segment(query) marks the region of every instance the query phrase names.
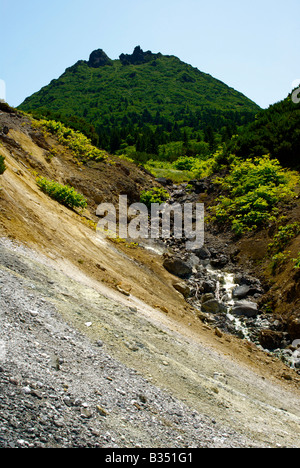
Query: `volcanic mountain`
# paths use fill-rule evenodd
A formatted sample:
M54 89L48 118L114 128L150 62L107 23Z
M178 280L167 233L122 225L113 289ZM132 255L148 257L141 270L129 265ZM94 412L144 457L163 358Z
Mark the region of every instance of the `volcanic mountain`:
M209 141L209 133L214 132L232 135L237 127L253 121L260 107L242 94L217 79L182 61L178 57L149 52L144 52L138 45L132 54L121 54L118 60L111 60L101 48L92 52L88 61L80 60L68 69L59 77L25 100L19 108L24 111L32 111L36 114L62 121L87 134L98 146L112 152L133 144L141 151L157 154L159 145L191 138Z

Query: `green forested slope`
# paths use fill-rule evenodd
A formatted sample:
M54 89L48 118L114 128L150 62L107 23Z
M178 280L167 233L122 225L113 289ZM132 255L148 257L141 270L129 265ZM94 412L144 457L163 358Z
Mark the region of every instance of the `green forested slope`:
M291 94L287 98L258 113L255 121L245 126L239 131L239 135L233 138L229 146L230 151L237 156L244 158L262 156L269 153L272 158L278 159L282 166L300 170L300 103L293 102Z
M99 146L112 152L128 147L134 147L136 151L158 155L160 146L171 142L193 140L199 142L203 140L212 148L218 139L228 139L235 132L237 127L254 120L255 114L261 109L256 104L240 93L214 78L183 62L175 56L166 56L143 51L137 46L132 55L121 54L119 60L110 60L102 50L94 51L91 55L89 61L80 61L66 70L62 76L24 101L19 108L25 111L33 111L38 114L61 121L86 133Z

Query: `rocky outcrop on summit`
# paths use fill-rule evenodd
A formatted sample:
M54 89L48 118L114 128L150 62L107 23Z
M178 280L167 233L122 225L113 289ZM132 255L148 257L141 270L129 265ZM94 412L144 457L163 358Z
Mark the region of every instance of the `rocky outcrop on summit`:
M98 50L93 51L90 56L88 63L89 66L93 68L98 68L107 65L112 65L112 61L102 49L98 49Z
M139 45L134 50L133 54L126 54L122 53L119 58L121 62L123 65L127 65L132 64L137 65L145 63L155 59L161 56L163 54L157 53L159 54L154 54L150 51L148 51L144 52Z

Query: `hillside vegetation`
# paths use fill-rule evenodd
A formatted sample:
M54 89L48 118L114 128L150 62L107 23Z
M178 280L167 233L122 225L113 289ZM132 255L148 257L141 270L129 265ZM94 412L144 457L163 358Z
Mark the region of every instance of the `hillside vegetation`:
M278 159L283 166L300 170L300 105L293 102L290 94L287 98L258 113L255 121L241 128L238 135L231 140L229 147L230 151L243 158L262 156L266 154L270 154L274 158Z
M24 101L20 106L21 110L34 112L35 116L44 116L49 119L58 120L77 130L84 132L97 146L114 153L119 151L128 153L135 159L144 162L151 154L162 159L167 160L177 155L179 143L179 151L189 155L206 154L220 142L228 140L239 126L254 120L255 115L261 108L242 94L209 75L183 62L177 57L141 51L140 47L136 47L132 55L121 54L119 60L110 60L102 50L94 51L88 61L81 60L66 70L64 74Z

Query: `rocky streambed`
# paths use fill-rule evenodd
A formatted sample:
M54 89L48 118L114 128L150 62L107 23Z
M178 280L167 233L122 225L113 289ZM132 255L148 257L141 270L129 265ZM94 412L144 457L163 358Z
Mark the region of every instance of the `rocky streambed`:
M206 233L203 247L194 251L186 251L186 239L176 239L172 237L156 244L156 248L164 256L164 267L180 280L174 282L174 286L198 312L199 319L211 326L215 327L217 333L229 333L251 342L261 349L275 355L292 368L300 370L300 339L291 339L287 332L282 331L280 322L269 313L263 313L259 306L261 297L266 293L260 280L248 272L244 271L233 262L230 254L226 254L228 245L223 243L214 235ZM208 189L206 181L193 181L188 184L183 184L179 186L168 186L170 197L168 203L171 205L177 203L183 204L196 202L201 192ZM192 184L194 191L189 191Z

